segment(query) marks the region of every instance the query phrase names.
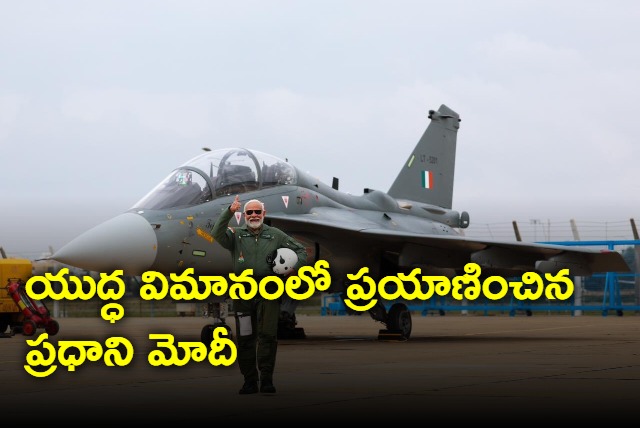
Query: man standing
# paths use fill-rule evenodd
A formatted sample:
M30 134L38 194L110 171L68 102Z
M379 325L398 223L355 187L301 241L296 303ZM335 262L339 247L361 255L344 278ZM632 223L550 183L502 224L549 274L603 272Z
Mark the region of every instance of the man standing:
M247 202L244 208L245 225L238 227L228 227L228 222L241 207L238 194L230 206L224 209L213 226L212 233L217 242L231 252L234 273L240 275L245 269L253 269L253 278L259 283L261 279L274 274L271 263L271 256L278 248L289 248L297 254L298 260L292 272L306 263L307 254L303 245L279 229L263 224L266 211L264 205L261 201L254 199ZM253 299L247 300L238 299L234 301L237 341L237 359L240 370L244 377L244 384L238 393L243 394L258 393L258 381L260 381L260 393L276 393L273 383L273 374L276 358L278 321L280 313L280 299L268 300L258 293Z

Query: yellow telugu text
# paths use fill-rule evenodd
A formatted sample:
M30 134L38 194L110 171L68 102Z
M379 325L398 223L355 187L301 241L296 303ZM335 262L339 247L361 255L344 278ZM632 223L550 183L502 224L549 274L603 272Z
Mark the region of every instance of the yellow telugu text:
M527 272L523 274L520 281L513 281L509 282L501 276L490 276L480 282L481 267L475 263L467 263L464 268L465 274L457 276L451 279L445 276L421 276L421 268L415 268L408 274L400 273L396 276L386 276L377 282L368 275L369 269L365 267L355 274L347 274L348 279L354 281L347 288L347 297L344 301L345 305L356 311L367 311L377 304L377 297L386 300L395 300L401 298L407 300L428 300L435 295L442 296L450 295L457 300L475 300L482 295L491 300L497 300L506 296L511 287L514 297L519 300L536 300L544 294L547 299L567 300L574 293L574 285L569 276L569 269L562 269L556 275L544 274L545 279L550 282L545 285L541 276L534 272ZM411 283L411 292L406 291L404 281ZM492 289L496 289L495 285L499 286L499 290L493 293ZM361 301L363 305L358 305L353 301ZM426 282L426 288L422 286ZM564 290L561 284L565 284Z
M253 299L258 293L265 298L271 300L280 298L284 293L296 300L303 300L312 296L316 291L327 291L331 284L331 278L328 271L329 265L326 260L319 260L312 266L302 266L295 275L291 275L284 280L276 275L264 277L258 282L252 277L254 269L247 269L239 275L231 273L228 280L223 276L201 275L195 278L193 268L189 268L180 274L170 273L171 285L164 274L154 271L143 272L140 295L143 300L161 300L169 297L175 300L204 300L214 296L222 297L228 295L233 299ZM73 300L77 299L88 300L96 296L104 300L117 300L123 297L127 289L121 277L123 270L116 270L110 275L102 273L98 283L90 275L83 276L82 280L75 276L68 276L69 268L63 268L55 275L47 273L29 278L25 287L27 294L34 299L49 297L54 300ZM122 306L111 302L101 314L104 319L113 322L122 318L123 314ZM275 284L277 289L270 293L266 287L271 284ZM42 284L42 291L37 292L33 287L37 284ZM59 292L54 289L52 282L60 283ZM199 287L199 282L205 285ZM71 288L70 283L76 286Z
M86 362L96 362L101 360L108 366L126 366L132 361L134 354L133 346L128 339L121 337L112 337L105 340L106 351L100 342L94 341L59 341L57 351L55 345L48 341L48 333L42 333L37 339L25 341L30 347L40 347L27 352L24 368L30 375L40 378L46 377L54 373L57 369L56 361L71 372ZM233 341L228 338L225 327L216 327L213 331L213 339L208 348L203 342L178 342L176 348L173 335L169 334L149 334L149 339L158 341L157 348L148 354L148 363L153 366L183 366L191 361L198 362L208 360L211 365L217 366L221 365L228 366L235 362L237 355L237 350Z
M70 276L68 268L63 268L55 275L48 272L43 276L39 275L33 276L29 278L25 285L25 290L31 298L41 300L47 296L54 300L74 300L79 299L84 300L88 300L97 295L101 300L118 300L124 296L126 289L124 282L121 277L123 274L123 270L116 270L111 274L100 273L100 281L96 282L93 277L87 275L83 276L82 280L76 276ZM52 286L51 282L56 282L60 283L60 291L56 292ZM34 286L40 282L43 286L41 292L34 290ZM76 287L70 287L69 282L73 283Z
M191 276L195 273L193 268L188 268L181 275L170 274L170 279L175 282L170 285L163 274L153 271L145 272L142 276L143 284L140 289L140 296L146 300L161 300L169 296L175 300L204 300L213 295L221 297L228 294L233 299L253 299L259 292L262 297L271 300L278 299L285 293L294 300L302 300L311 297L317 291L327 291L331 284L331 278L328 271L329 265L326 260L318 260L314 266L302 266L295 275L290 275L284 282L280 277L273 275L262 278L259 283L252 277L254 269L246 269L239 275L229 273L230 284L224 276L214 276L202 275L197 278L206 285L200 289L197 280ZM277 285L277 290L271 293L266 290L269 284ZM155 282L161 282L158 287ZM300 293L301 288L306 289Z
M502 276L490 276L480 281L481 267L475 263L467 263L464 267L465 274L450 278L446 276L421 276L421 268L415 268L408 274L400 273L383 277L377 282L368 275L369 267L363 267L355 274L346 274L350 283L347 287L345 303L352 310L363 311L371 309L379 299L394 300L401 298L407 300L427 300L435 296L446 296L450 294L456 300L475 300L482 295L491 300L502 299L512 288L514 297L519 300L536 300L543 296L551 300L566 300L574 293L574 285L569 276L569 269L562 269L555 275L547 273L543 276L534 272L525 272L518 281L508 281ZM140 289L140 296L145 300L161 300L167 297L177 300L204 300L212 296L228 296L234 299L251 299L259 293L264 298L273 300L279 298L285 293L293 299L302 300L310 297L317 291L327 291L331 284L328 261L318 260L314 266L302 266L295 275L291 275L284 280L275 275L263 278L258 282L252 277L253 269L247 269L239 275L231 273L228 280L223 276L203 275L193 278L194 268L188 268L181 274L170 274L171 285L165 275L154 271L147 271L142 276L143 284ZM69 280L77 286L70 292L69 284L64 275L69 274L66 267L56 275L34 276L27 281L26 290L30 297L37 299L48 297L57 300L65 298L86 300L97 294L102 299L119 299L124 295L125 287L121 277L123 270L116 270L111 275L101 274L101 280L97 283L89 275L82 278L89 284L86 292L79 278L71 276ZM122 307L114 302L104 306L101 314L104 319L113 322L123 317ZM52 280L61 283L61 291L56 293L51 285ZM38 282L44 284L44 291L34 292L33 285ZM276 291L270 293L266 287L272 284L276 284ZM107 284L112 281L115 289L107 288ZM405 288L405 282L411 285Z

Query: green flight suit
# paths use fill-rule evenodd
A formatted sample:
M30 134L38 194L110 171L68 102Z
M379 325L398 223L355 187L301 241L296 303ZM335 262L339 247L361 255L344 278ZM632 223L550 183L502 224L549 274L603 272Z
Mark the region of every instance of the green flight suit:
M240 370L246 381L272 381L276 358L278 321L280 314L280 301L266 299L258 294L253 299L247 300L238 299L233 302L236 320L237 358ZM212 234L218 243L231 252L234 273L240 275L245 269L253 269L253 277L258 283L261 278L275 274L266 258L276 250L283 247L292 249L298 255L298 262L293 269L297 269L306 263L307 253L303 245L279 229L263 224L260 232L256 235L245 225L238 227L229 227L228 222L235 215L226 207L222 212L212 228ZM249 315L251 320L251 334L241 334L241 324Z

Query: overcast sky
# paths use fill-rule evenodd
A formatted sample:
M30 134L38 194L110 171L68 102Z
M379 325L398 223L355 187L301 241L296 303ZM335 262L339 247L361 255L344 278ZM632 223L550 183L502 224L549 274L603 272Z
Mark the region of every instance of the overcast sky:
M445 104L460 114L462 121L458 136L454 208L470 212L472 227L516 220L531 224L533 220L569 223L569 219L627 225L629 218L640 217L640 47L640 1L400 1L134 1L0 1L0 198L0 244L10 255L59 248L84 231L130 208L176 166L201 153L203 148L247 147L286 159L330 184L333 176L339 177L341 189L359 195L364 187L387 190L428 124L427 111Z

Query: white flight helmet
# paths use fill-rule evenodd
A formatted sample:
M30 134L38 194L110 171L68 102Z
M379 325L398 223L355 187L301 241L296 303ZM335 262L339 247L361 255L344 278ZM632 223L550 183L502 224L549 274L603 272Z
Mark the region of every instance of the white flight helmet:
M279 275L288 275L292 272L294 267L298 261L298 257L296 253L292 250L288 248L283 247L276 250L271 254L267 258L267 262L271 265L273 272Z

